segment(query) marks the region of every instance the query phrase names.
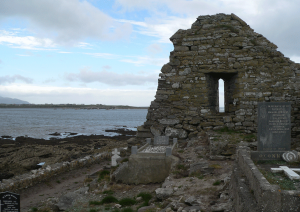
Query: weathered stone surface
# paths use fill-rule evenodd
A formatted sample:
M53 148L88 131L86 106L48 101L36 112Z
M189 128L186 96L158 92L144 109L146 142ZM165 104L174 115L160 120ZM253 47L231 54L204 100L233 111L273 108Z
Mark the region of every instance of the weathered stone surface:
M177 129L169 127L166 127L165 131L165 135L168 136L172 137L185 138L187 137L187 132L185 130L181 129Z
M173 188L159 188L155 190L156 196L157 198L163 200L163 199L167 199L169 197L174 193Z

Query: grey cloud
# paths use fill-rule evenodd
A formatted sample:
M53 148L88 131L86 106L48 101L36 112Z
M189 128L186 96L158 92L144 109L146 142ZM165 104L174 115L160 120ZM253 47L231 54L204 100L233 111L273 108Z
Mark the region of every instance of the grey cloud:
M33 81L33 79L21 76L22 75L17 75L11 76L5 75L7 76L0 77L0 86L1 84L10 83L14 83L16 81L22 81L26 83L31 84Z
M72 0L28 0L24 1L16 0L4 0L0 2L0 20L5 20L5 18L14 17L21 18L28 21L30 28L41 37L49 37L54 39L58 43L66 45L75 45L81 40L87 38L110 40L121 39L119 38L128 37L132 30L131 25L127 23L123 24L117 23L110 17L86 1Z
M81 69L79 73L78 74L70 73L66 73L65 75L65 79L69 81L80 81L86 83L98 82L106 84L115 86L136 85L142 85L148 83L146 82L152 83L156 83L157 81L158 76L155 74L145 75L141 75L126 73L121 74L104 70L98 72L94 72L88 69Z

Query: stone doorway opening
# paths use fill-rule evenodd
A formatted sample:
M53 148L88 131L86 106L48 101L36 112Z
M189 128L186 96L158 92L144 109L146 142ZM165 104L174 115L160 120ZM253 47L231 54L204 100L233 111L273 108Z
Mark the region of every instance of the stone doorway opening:
M237 73L220 73L212 72L206 74L206 78L208 89L208 93L209 109L214 113L220 113L219 106L220 108L219 95L219 81L221 78L224 82L224 111L222 112L228 113L233 112L234 108L234 103L233 105L234 100L233 95L238 92L236 90L236 85Z

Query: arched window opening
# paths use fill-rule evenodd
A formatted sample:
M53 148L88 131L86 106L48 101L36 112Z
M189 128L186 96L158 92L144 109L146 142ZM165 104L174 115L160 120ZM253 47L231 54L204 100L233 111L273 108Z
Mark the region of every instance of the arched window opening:
M219 85L219 96L218 94L219 98L219 112L225 112L225 108L224 97L225 92L224 91L224 81L223 79L219 79L218 83Z

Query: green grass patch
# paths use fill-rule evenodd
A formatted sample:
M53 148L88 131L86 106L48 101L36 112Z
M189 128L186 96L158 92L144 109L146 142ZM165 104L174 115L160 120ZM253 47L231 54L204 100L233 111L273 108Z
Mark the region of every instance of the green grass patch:
M60 180L57 180L56 183L61 183Z
M129 160L130 159L126 158L122 160L121 163L129 161Z
M98 176L100 176L98 178L98 182L99 182L104 179L107 179L107 181L110 177L110 171L106 170L102 170L102 172L101 170Z
M89 201L89 205L101 205L102 204L101 201Z
M254 138L255 140L256 138L257 137L253 134L245 134L247 135L243 135L243 140L245 140L247 142L252 142Z
M148 201L152 198L152 195L150 193L142 192L138 194L137 197L142 197L143 201L147 202Z
M125 208L120 211L122 212L133 212L135 211L131 208Z
M129 198L124 198L120 200L119 203L120 205L125 206L130 206L135 204L136 202L136 200Z
M30 209L32 210L30 211L35 212L39 210L35 207L34 207Z
M183 150L178 150L179 153L183 153L185 151Z
M106 190L108 191L104 191L103 194L112 195L114 194L114 191L110 190Z
M116 199L114 196L109 195L109 196L103 198L101 202L102 204L113 203L118 203L117 197Z
M185 164L177 164L176 167L178 170L186 170L188 168L183 165Z
M213 185L216 186L220 185L222 183L218 180L214 182Z
M259 169L261 172L263 174L270 184L272 184L279 185L282 190L296 190L296 188L294 184L296 182L300 182L297 180L291 180L283 173L272 173L271 171L267 171L260 169Z
M98 210L96 209L90 209L89 212L98 212Z
M226 127L219 129L213 131L221 133L234 134L241 133L241 132L231 129L227 128L229 127Z

